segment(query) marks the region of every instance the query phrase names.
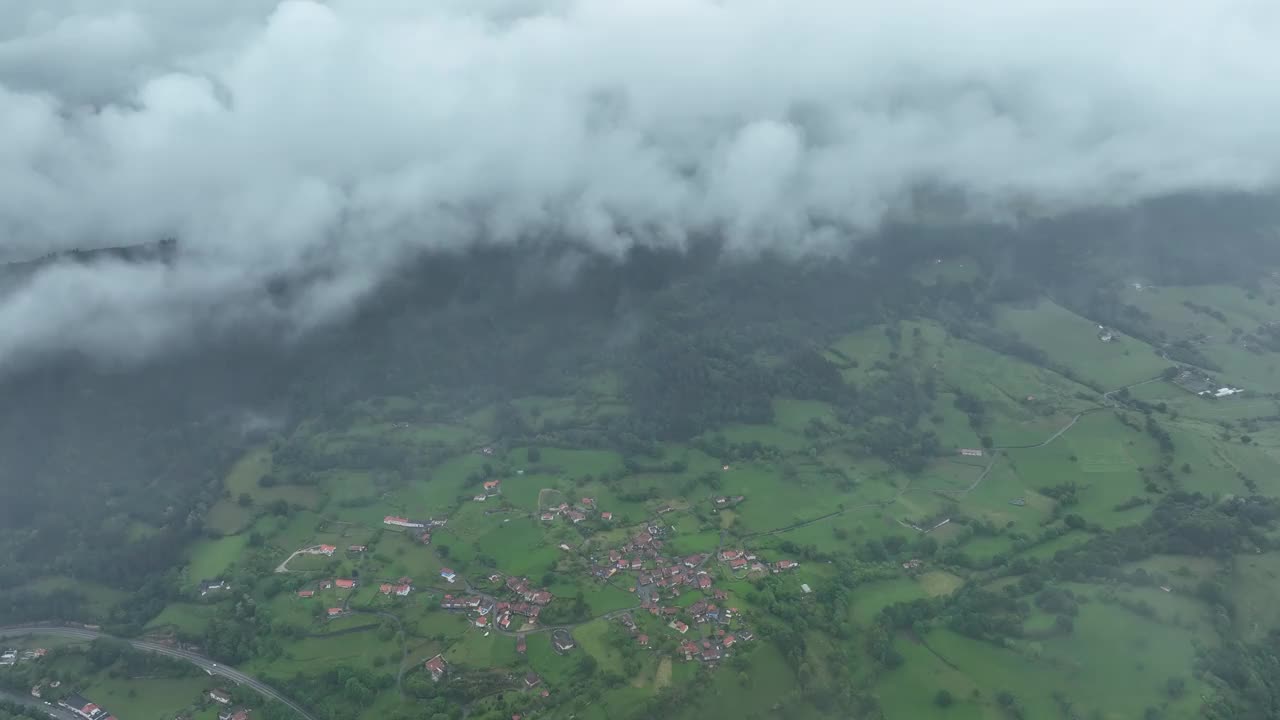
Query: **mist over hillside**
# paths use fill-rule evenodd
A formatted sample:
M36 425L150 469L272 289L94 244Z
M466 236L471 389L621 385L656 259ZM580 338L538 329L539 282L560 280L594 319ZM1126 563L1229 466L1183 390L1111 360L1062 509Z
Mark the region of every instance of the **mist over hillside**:
M1276 74L1274 5L1256 1L1164 3L999 2L953 7L918 2L860 5L839 2L534 0L427 4L387 0L14 2L3 7L11 21L0 38L0 115L10 151L0 156L0 223L6 260L180 238L171 264L58 264L44 269L0 302L0 366L65 350L132 362L199 337L231 333L253 324L292 336L345 317L419 253L518 245L622 258L634 247L680 249L709 236L735 256L844 256L883 224L939 212L954 221L1001 221L1095 207L1118 207L1176 193L1267 190L1280 167L1274 94L1261 91ZM289 286L287 298L263 289Z

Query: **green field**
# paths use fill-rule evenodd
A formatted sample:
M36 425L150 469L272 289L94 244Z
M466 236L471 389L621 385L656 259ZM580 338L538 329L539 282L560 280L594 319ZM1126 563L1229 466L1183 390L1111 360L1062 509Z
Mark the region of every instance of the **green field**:
M302 422L289 441L315 450L312 487L262 486L261 477L295 471L266 445L245 452L225 476L225 491L204 520L210 533L187 548L186 585L229 574L262 573L232 604L170 603L145 626L200 637L216 613L252 601L281 651L241 663L266 679L322 678L342 667L391 678L401 660L400 638L364 626L382 623L371 611L400 619L416 674L423 659L441 651L455 669L454 690L479 677L507 678L467 704L468 717L630 718L662 689L680 700L665 711L673 718L857 717L852 698L879 707L883 717L990 720L1080 718L1192 717L1216 690L1198 655L1236 639L1257 641L1279 625L1280 554L1236 551L1234 558L1132 553L1079 562L1066 582L1062 563L1146 520L1179 490L1211 498L1280 493L1280 437L1275 400L1261 395L1215 404L1161 380L1133 386L1138 403L1120 410L1101 391L1143 382L1171 364L1133 336L1102 343L1095 322L1044 299L993 307L982 329L1044 352L1044 367L1024 350L937 319L887 316L814 346L848 390L802 399L773 390L759 417L704 427L678 441L609 420L631 414L620 372L609 370L566 381L564 392L462 402L406 395L356 401L342 420ZM663 557L745 548L769 562L796 558L799 569L747 577L714 560L705 566L727 605L743 610L732 631L756 630L757 642L733 650L714 668L671 652L674 641L716 637L707 623L681 636L644 611L635 618L654 646L639 652L610 613L639 606L633 572L602 582L589 572L651 521L664 528ZM470 615L439 610L442 595L485 592L498 601L513 599L489 574L526 577L552 591L554 609L581 598L586 612L570 621L577 649L556 655L546 626L530 626L527 657L516 655L514 637L476 628ZM192 702L188 684L116 678L90 687L120 716L160 717ZM956 614L977 590L991 591L1020 607L1014 632L984 641L959 633ZM1216 320L1188 314L1181 300L1201 296L1163 288L1134 298L1169 333L1205 332ZM1231 382L1269 382L1268 359L1222 341L1205 346ZM901 665L871 656L868 641L890 605L928 607L929 617L887 632ZM867 439L885 426L902 435L932 434L929 453L908 465ZM1263 301L1218 288L1209 299L1236 324L1266 322ZM428 546L381 521L388 514L449 520ZM979 261L966 257L919 268L921 282L975 280ZM586 522L541 521L541 509L596 499ZM359 590L298 598L295 591L344 575L361 577ZM360 718L382 717L402 704L389 683L362 705ZM339 546L334 558L299 556L282 575L270 572L290 552L319 542ZM1070 625L1038 602L1045 589L1072 592ZM1202 598L1204 584L1221 585L1230 600L1230 628ZM683 614L711 594L687 588L678 597L662 592L660 603ZM515 412L526 431L516 439L494 434L495 418ZM411 577L416 588L408 598L383 597L376 585ZM521 690L518 679L529 668L541 674L552 699ZM896 393L872 415L856 412L884 383ZM789 362L785 348L749 350L771 368ZM104 612L127 595L104 587L93 601ZM371 468L370 447L398 459L396 468ZM333 621L318 615L345 601L358 613ZM501 479L501 492L477 503L484 479ZM893 404L921 405L900 428ZM1162 450L1147 419L1167 432L1173 448ZM48 577L23 587L48 591L64 587ZM719 495L744 495L731 509L713 505ZM159 529L120 525L141 540ZM438 576L443 566L462 576L451 586ZM987 447L983 457L960 456L958 448ZM1116 568L1104 579L1079 569ZM594 659L594 680L582 670L585 657ZM953 702L942 710L937 694L945 689ZM284 499L288 512L265 506Z
M189 576L194 583L204 579L217 578L228 570L237 560L247 546L248 537L241 535L233 535L213 540L205 540L196 544L190 553Z

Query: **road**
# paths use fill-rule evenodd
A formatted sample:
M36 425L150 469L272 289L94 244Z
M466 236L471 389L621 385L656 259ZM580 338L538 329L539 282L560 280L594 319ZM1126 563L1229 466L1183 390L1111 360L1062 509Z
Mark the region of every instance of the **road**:
M34 698L0 690L0 700L2 700L37 709L57 720L82 720L77 715L58 707L47 705L43 702Z
M306 720L318 720L295 703L268 685L232 667L217 663L201 655L188 651L146 641L117 638L89 629L54 626L19 626L0 628L0 637L9 637L33 635L51 635L89 641L100 638L116 639L128 643L137 650L163 655L185 661L196 666L211 675L220 676L252 689L267 698L277 701L293 710Z

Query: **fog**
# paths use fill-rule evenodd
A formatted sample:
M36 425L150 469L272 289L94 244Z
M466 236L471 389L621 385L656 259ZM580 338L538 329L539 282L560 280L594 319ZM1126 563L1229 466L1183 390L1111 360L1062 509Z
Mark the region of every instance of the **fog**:
M142 359L181 343L269 323L287 337L344 316L407 259L424 252L529 242L620 258L633 245L683 248L693 237L716 236L730 253L845 253L889 216L912 216L923 192L958 198L965 215L996 219L1126 203L1175 192L1270 190L1280 168L1279 5L1254 0L973 2L776 0L84 0L0 1L0 261L178 237L178 255L171 264L49 265L0 298L0 369L70 350L115 362ZM286 301L265 288L281 277L298 280Z

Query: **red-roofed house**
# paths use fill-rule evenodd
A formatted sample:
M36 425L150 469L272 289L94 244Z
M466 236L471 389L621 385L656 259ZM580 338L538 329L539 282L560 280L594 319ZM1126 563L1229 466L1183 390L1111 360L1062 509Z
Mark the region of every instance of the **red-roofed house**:
M602 512L600 516L602 520L608 521L612 521L613 516L612 512L605 511L607 512Z
M732 647L736 641L735 635L727 635L722 639L722 645L726 648Z
M448 671L447 665L442 656L438 654L426 662L425 666L431 673L433 681L438 682Z
M649 638L647 634L639 634L637 637L637 641L639 645L644 646L648 646L649 642Z
M315 590L301 590L296 594L300 598L312 598L315 594Z
M353 579L335 579L334 583L337 588L342 589L351 589L357 587L357 581Z
M337 617L343 614L344 610L340 607L332 607L327 609L327 613L328 617L332 618Z
M789 570L798 567L799 563L791 560L780 560L775 565L775 572Z
M729 564L732 569L736 570L744 568L747 564L747 560L741 557L737 557L737 558L730 560Z
M525 654L527 650L527 645L526 640L524 635L520 635L517 639L516 646L516 651L520 654Z
M488 618L486 615L482 615L477 617L474 622L476 627L481 628L486 628L488 624Z
M484 489L487 493L492 494L500 491L501 480L497 479L485 481L483 484Z

